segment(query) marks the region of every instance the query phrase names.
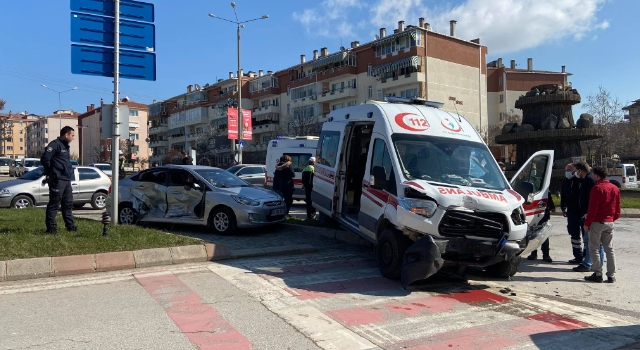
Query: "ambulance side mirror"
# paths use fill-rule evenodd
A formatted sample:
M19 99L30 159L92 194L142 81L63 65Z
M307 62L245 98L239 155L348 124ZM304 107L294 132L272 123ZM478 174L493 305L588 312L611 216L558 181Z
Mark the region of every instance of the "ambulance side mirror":
M387 187L386 175L386 171L383 167L379 166L374 166L371 172L370 186L375 189L386 189Z

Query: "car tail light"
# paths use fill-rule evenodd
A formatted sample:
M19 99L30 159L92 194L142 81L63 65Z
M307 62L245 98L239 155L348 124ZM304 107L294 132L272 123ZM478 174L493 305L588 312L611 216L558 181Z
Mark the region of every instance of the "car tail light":
M111 194L112 193L112 189L111 185L108 189L108 193Z

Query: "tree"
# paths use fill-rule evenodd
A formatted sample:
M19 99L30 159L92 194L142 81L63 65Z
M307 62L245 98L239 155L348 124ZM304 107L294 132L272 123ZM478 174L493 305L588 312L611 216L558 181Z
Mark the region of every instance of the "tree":
M5 100L1 98L0 99L0 110L3 110L6 104L6 100Z
M630 135L624 126L624 115L622 110L623 104L607 90L603 86L599 86L598 93L587 95L583 108L594 117L594 127L600 130L602 138L584 142L590 157L601 155L609 157L614 153L623 151L625 147L625 143L628 143Z
M5 144L9 136L8 131L11 130L12 126L8 116L0 116L0 141L2 148L2 152L0 152L0 156L4 156L4 150L6 149ZM6 104L6 101L0 97L0 110L3 110Z
M200 134L196 141L196 148L198 164L213 164L218 163L214 160L218 158L223 154L229 155L231 142L227 137L227 129L224 123L227 119L219 119L218 122L212 121L210 125L205 132ZM203 162L204 158L208 161Z
M181 164L182 157L182 153L179 150L171 148L167 153L163 159L164 164Z
M319 136L322 128L322 121L320 120L317 112L313 105L305 106L298 106L292 107L288 110L285 120L280 122L279 127L280 134L288 136Z

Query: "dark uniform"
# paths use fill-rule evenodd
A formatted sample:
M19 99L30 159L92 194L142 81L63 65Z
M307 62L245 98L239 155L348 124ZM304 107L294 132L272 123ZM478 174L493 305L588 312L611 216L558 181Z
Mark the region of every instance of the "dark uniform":
M570 234L573 251L574 260L569 262L579 264L583 261L582 238L584 234L583 229L583 223L580 205L580 188L582 181L582 179L578 177L573 177L570 179L565 179L562 184L561 193L561 207L563 212L566 212L567 218L567 229L569 234Z
M76 230L72 213L73 199L71 181L74 180L74 173L70 160L69 143L59 138L49 143L41 158L41 163L44 168L44 173L47 177L47 182L49 186L49 200L46 211L46 227L48 232L56 232L57 229L56 216L58 209L61 205L63 218L67 229L72 231Z

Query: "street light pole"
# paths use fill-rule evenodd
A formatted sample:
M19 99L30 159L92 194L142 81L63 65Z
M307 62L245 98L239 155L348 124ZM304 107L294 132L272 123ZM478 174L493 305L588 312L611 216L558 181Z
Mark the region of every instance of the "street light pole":
M238 121L238 139L242 141L243 131L242 93L241 91L242 85L241 54L240 47L241 41L240 30L244 27L244 23L270 18L267 14L261 17L245 21L240 21L237 14L235 1L230 3L232 7L237 21L229 20L224 18L218 17L213 14L208 14L209 17L218 19L235 24L236 24L237 28L237 91L238 101L237 106L238 111L237 115ZM240 148L238 152L238 163L242 164L242 148ZM232 139L232 144L231 151L233 156L236 146L236 142Z
M61 94L65 92L74 91L72 90L77 90L77 87L73 87L72 89L61 91L59 91L52 89L44 84L41 84L42 87L58 93L59 109L58 108L59 123L59 127L60 131L62 129L61 122Z

